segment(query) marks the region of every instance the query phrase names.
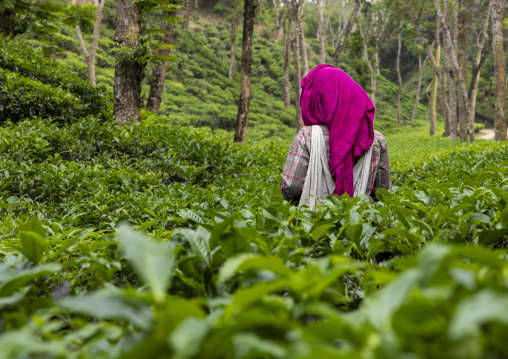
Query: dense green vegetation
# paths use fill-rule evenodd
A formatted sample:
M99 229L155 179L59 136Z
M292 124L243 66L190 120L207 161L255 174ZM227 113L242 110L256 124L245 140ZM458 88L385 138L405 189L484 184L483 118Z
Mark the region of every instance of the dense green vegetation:
M0 358L351 358L362 357L387 358L502 358L507 356L508 270L508 144L483 141L468 145L440 137L428 138L425 126L426 107L421 105L416 123L395 130L393 101L397 87L381 78L376 126L387 134L394 184L393 191L378 190L379 202L372 206L360 198L328 197L319 213L283 201L277 184L293 133L291 112L282 108L279 49L271 42L256 37L254 99L247 146L232 145L229 133L238 83L227 79L225 27L207 27L177 32L181 62L172 63L161 117L145 112L140 124L116 127L110 113L111 53L103 48L98 59L109 66L97 78L104 86L93 90L82 78L85 70L72 49L76 42L69 37L61 61L47 60L24 41L1 39L0 67ZM403 111L411 112L412 98L404 96Z
M392 192L378 192L381 199L374 207L355 198L329 199L320 213L309 212L282 201L277 185L287 147L242 147L226 143L199 129L166 125L164 121L148 120L139 125L123 127L89 117L61 127L40 118L2 127L1 218L1 254L2 356L12 358L28 353L44 357L115 356L186 357L335 357L365 354L391 358L409 352L426 358L444 354L448 357L503 357L508 351L503 340L506 327L506 235L508 231L507 145L484 142L456 147L448 139L415 140L417 146L437 153L424 161L418 151L404 153L405 146L396 135L388 139L393 158L416 165L394 168L399 184ZM144 234L117 224L126 220Z

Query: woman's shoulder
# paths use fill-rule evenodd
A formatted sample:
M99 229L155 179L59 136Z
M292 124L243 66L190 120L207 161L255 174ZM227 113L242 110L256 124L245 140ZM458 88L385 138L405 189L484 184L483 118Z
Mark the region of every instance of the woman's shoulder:
M387 145L385 136L383 134L376 130L374 130L374 138L373 145L377 146L384 150L385 149L387 148Z

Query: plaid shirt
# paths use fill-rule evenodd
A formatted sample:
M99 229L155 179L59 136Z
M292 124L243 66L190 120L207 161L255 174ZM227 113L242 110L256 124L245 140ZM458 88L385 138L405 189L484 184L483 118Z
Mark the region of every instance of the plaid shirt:
M285 199L289 201L294 201L298 202L302 192L309 163L311 144L312 130L310 125L300 130L294 140L290 149L282 175L281 190ZM371 170L367 189L373 199L376 200L375 193L379 188L391 189L392 185L391 181L387 145L385 137L379 131L374 131L374 135ZM327 156L329 158L329 132L326 126L321 126L326 144Z

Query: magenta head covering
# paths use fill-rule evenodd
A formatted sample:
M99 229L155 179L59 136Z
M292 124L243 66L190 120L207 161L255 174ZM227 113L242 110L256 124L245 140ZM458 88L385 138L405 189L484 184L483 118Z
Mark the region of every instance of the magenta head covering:
M350 77L343 71L332 66L324 64L316 67L305 76L301 83L302 92L300 100L303 121L306 126L315 125L326 125L329 130L329 136L330 156L329 161L331 174L336 183L335 194L341 195L346 192L352 197L354 196L353 179L353 166L355 158L366 152L372 144L374 137L373 126L375 107L365 91Z

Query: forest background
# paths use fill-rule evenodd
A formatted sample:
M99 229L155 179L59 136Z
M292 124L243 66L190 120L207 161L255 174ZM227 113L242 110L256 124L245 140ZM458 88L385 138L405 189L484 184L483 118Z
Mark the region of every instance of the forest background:
M507 357L508 304L508 148L505 141L474 140L476 131L493 127L496 140L506 139L506 4L501 1L315 1L192 1L177 3L160 0L66 1L3 0L0 9L0 271L0 358L134 357L229 358L451 357L496 358ZM379 202L372 206L358 198L329 197L317 213L283 202L278 185L287 150L301 122L298 104L300 78L319 63L337 64L365 89L376 104L375 127L387 136L394 189L378 192Z

